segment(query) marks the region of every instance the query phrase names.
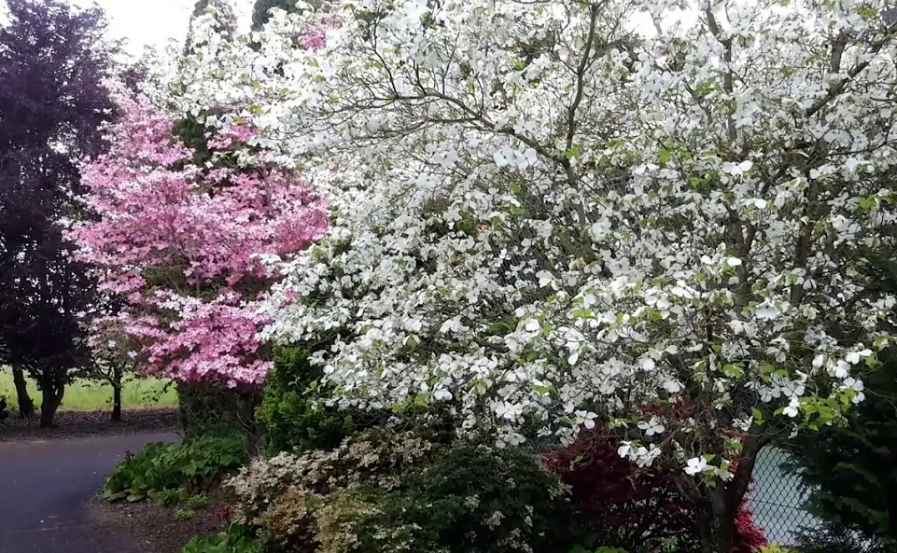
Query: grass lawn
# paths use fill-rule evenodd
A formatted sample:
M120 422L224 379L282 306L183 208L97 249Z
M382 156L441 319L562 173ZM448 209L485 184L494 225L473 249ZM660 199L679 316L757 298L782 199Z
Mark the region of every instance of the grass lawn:
M177 405L176 391L173 385L166 386L167 382L159 379L126 377L123 389L123 407L125 411L137 409L172 407ZM78 380L67 387L60 411L88 411L111 410L112 394L111 386L93 381ZM11 370L6 367L0 367L0 397L5 397L10 411L14 411L18 408ZM39 409L41 397L34 381L28 380L29 394Z

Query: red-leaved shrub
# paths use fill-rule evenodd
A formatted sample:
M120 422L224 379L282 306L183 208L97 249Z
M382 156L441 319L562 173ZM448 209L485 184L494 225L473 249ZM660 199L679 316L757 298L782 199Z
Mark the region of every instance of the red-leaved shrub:
M762 530L754 523L753 516L751 512L746 505L742 505L735 522L736 536L736 541L733 549L733 553L755 553L759 551L768 544L767 538Z
M560 476L563 482L570 487L572 503L577 512L580 527L573 530L595 544L619 547L633 553L658 550L661 544L674 541L679 553L701 552L700 527L700 506L681 490L678 481L682 478L678 472L662 467L639 467L618 455L619 438L611 433L597 430L582 433L573 445L550 452L544 459L546 467ZM733 553L754 553L767 543L764 534L754 523L750 512L743 508L736 521L736 543Z

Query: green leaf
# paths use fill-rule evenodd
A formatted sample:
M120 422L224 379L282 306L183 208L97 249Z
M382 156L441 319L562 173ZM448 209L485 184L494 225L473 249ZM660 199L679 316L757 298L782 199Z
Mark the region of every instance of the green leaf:
M730 378L736 379L740 379L745 375L744 370L737 364L727 364L723 365L722 369L723 374Z
M673 158L674 153L673 150L666 148L660 150L658 157L658 160L661 166L666 166Z
M575 144L565 151L565 155L566 159L570 160L576 157L579 157L582 151L581 145Z
M752 415L754 422L758 426L763 426L765 421L763 413L760 409L756 408L752 408Z

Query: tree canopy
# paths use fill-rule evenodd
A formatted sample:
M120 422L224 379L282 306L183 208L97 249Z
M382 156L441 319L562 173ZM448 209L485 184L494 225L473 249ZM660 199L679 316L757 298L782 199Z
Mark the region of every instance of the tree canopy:
M81 365L85 351L83 323L95 302L94 279L88 266L73 258L73 246L64 238L65 221L81 213L78 198L82 191L78 163L83 157L97 154L103 147L99 125L110 116L111 104L102 82L111 73L110 51L101 39L105 24L99 9L76 10L61 1L8 0L9 23L0 29L0 135L0 345L0 361L31 370L45 394L44 408L50 420L71 368Z
M282 163L302 165L330 197L335 225L328 238L284 266L288 277L275 288L266 312L273 318L265 336L286 343L314 343L337 334L336 343L311 355L346 403L379 406L448 404L458 413L460 433L490 436L507 445L535 438L565 441L602 421L619 434L619 454L642 466L664 463L681 466L684 488L706 500L717 521L730 519L747 489L756 452L773 438L838 422L865 394L858 370L891 342L894 294L875 288L859 268L867 252L896 246L886 230L894 221L895 28L880 2L867 3L697 2L552 2L391 0L341 3L268 22L260 36L197 49L182 65L192 77L189 91L177 100L177 109L195 113L211 96L223 104L244 106L258 133L253 142L279 154ZM732 527L709 520L705 525L722 552L731 541ZM224 128L234 122L234 113L208 116L207 124Z

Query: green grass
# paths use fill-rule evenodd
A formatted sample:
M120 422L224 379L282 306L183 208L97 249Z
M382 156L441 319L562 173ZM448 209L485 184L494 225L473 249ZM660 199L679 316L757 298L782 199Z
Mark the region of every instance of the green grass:
M123 389L123 407L125 411L138 409L172 407L177 406L177 396L173 384L166 387L167 381L153 378L141 378L127 377ZM110 410L112 401L112 389L110 385L88 380L77 380L67 387L60 411L89 411ZM6 397L10 411L17 410L18 406L11 371L5 367L0 367L0 397ZM29 394L38 408L42 399L34 380L28 379Z

